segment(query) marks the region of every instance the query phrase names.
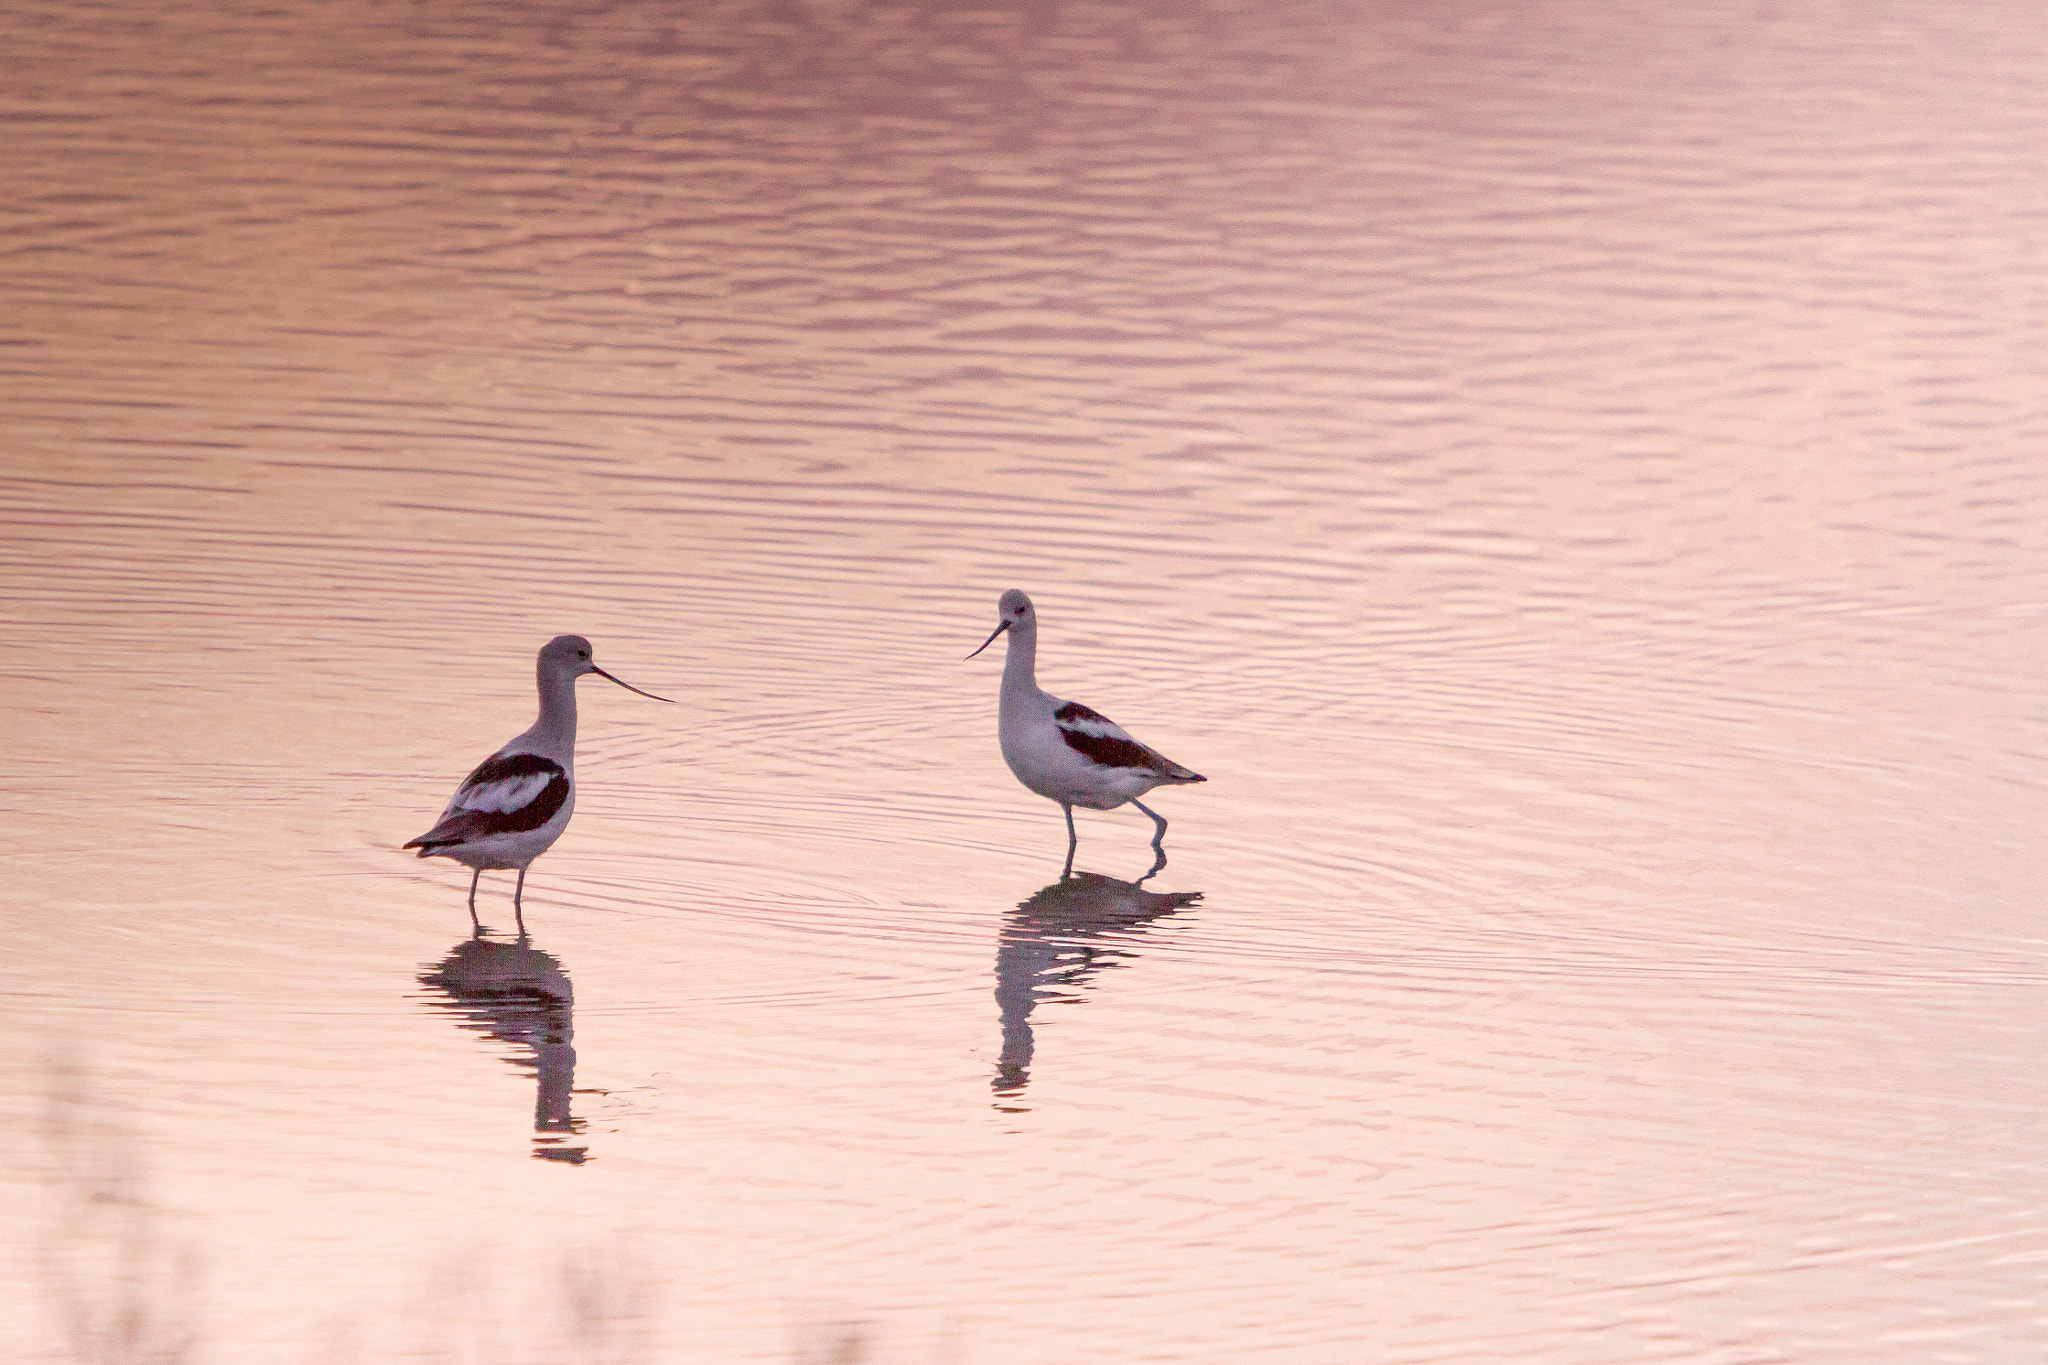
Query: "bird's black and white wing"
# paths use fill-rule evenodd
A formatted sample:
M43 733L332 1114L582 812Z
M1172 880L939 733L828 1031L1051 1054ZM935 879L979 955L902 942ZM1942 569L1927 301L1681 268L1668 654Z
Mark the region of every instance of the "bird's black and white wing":
M1091 761L1105 768L1136 770L1151 773L1167 781L1199 782L1207 779L1138 742L1112 721L1080 703L1067 701L1053 715L1056 729L1067 746Z
M560 811L570 795L569 775L558 762L535 754L493 755L465 778L436 827L403 846L420 849L422 858L439 848L471 842L495 835L522 833L542 827Z

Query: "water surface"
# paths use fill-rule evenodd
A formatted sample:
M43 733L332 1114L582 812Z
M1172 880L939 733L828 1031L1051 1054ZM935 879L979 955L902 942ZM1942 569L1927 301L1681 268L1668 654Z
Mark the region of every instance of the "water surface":
M2044 359L2048 21L2030 5L1404 5L1184 3L549 5L63 3L7 17L0 245L9 850L8 1238L81 1277L142 1235L205 1360L549 1358L556 1335L630 1359L768 1361L851 1330L883 1361L2022 1361L2048 1333L2043 829ZM533 650L563 630L671 708L586 680L575 825L528 879L527 943L512 937L508 875L488 876L472 941L459 867L399 855L471 765L531 719ZM1042 612L1040 676L1211 779L1160 797L1172 862L1140 888L1151 824L1132 811L1080 815L1082 882L1060 886L1060 815L1011 781L994 746L997 651L964 663L1013 585ZM69 1359L47 1277L0 1286L16 1358ZM80 1153L133 1152L117 1220L78 1218Z

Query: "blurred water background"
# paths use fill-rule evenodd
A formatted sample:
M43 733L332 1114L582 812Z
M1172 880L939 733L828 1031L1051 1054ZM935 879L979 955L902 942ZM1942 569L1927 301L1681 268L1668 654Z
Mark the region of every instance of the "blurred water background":
M138 1302L161 1361L401 1360L1436 1362L2031 1362L2048 1336L2044 704L2048 12L2033 4L1035 0L1007 3L50 0L0 14L0 607L6 618L4 1236L45 1272L0 1278L11 1359L134 1359L90 1336ZM510 937L509 874L487 875L473 943L460 867L400 856L470 766L532 718L532 651L563 630L670 708L586 681L576 823L528 879L526 944ZM1081 813L1081 880L1061 887L1059 811L1013 783L994 745L997 651L965 664L1011 585L1038 600L1042 677L1211 779L1159 797L1173 861L1151 881L1143 816Z

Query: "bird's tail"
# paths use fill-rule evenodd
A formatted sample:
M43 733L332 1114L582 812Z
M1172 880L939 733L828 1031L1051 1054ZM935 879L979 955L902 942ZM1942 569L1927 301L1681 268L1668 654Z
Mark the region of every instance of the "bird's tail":
M403 850L419 849L418 857L423 858L433 855L442 848L458 844L464 841L460 833L448 827L451 822L445 821L434 828L402 845Z

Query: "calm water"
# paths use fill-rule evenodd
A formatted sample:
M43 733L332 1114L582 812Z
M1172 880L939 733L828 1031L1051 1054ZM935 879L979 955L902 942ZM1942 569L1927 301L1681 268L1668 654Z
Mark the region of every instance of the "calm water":
M0 342L7 735L3 1235L51 1273L0 1278L9 1357L70 1359L58 1307L133 1292L204 1361L1243 1362L2034 1361L2048 1341L2047 711L2048 429L2048 12L2031 3L1031 3L983 8L797 0L594 6L381 0L189 7L56 0L0 19ZM671 708L586 680L576 823L529 879L527 944L510 936L509 874L485 878L486 940L470 941L463 868L401 856L470 765L531 720L533 650L563 630ZM1060 887L1060 814L1013 783L994 744L998 650L964 663L1011 585L1041 609L1040 675L1211 779L1158 797L1173 860L1140 889L1151 826L1133 811L1080 815L1082 880Z

